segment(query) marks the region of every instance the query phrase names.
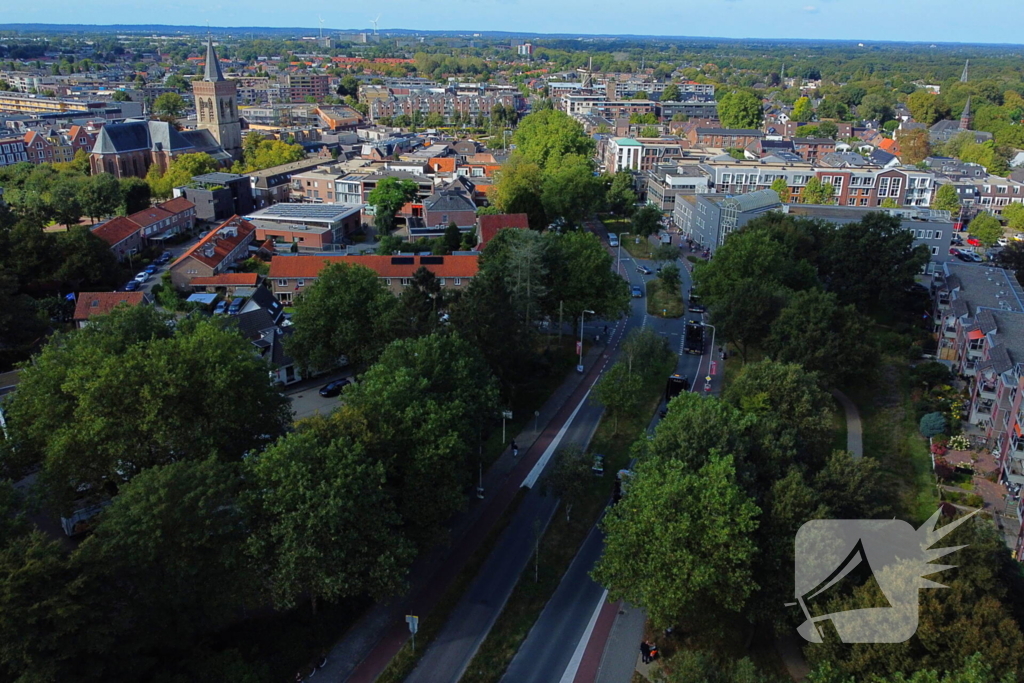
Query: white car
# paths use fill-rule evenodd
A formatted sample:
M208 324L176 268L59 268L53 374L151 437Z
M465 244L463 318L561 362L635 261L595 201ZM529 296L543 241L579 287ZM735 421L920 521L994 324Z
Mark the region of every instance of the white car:
M146 283L150 278L150 274L144 271L139 273L135 276L134 280L140 283Z
M1005 237L1000 237L997 241L998 246L1005 247L1009 246L1009 239Z

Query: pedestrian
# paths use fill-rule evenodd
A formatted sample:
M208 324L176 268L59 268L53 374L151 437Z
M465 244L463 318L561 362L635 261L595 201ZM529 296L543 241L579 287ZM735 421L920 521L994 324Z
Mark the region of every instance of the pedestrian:
M608 332L608 327L606 324L603 329L605 335L607 338Z
M519 449L518 445L514 439L511 442L511 448L514 458L518 456Z
M645 640L640 643L640 650L642 657L642 661L646 664L650 662L650 650L649 643Z
M648 662L653 662L658 655L658 650L657 645L651 642L648 642Z

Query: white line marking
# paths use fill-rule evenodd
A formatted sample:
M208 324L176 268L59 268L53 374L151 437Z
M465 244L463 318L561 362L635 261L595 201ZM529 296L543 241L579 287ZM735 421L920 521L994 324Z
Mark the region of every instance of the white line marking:
M530 472L523 481L522 486L532 488L535 484L568 430L582 406L586 401L593 387L593 383L586 393L538 461Z
M574 652L574 653L568 665L559 682L560 683L573 683L584 655L585 650L588 644L600 613L608 594L608 590L605 589L595 609L584 633Z

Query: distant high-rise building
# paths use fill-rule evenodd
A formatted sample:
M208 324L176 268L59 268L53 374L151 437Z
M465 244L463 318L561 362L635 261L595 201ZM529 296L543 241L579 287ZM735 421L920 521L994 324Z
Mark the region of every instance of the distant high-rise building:
M212 35L208 40L204 78L192 83L198 119L198 128L208 130L227 153L237 160L242 158L241 127L237 105L237 82L224 78L212 41Z

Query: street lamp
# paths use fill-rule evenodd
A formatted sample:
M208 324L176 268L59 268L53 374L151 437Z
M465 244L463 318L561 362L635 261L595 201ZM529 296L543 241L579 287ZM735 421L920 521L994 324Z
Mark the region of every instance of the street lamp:
M582 373L584 369L583 362L583 338L585 314L589 314L594 315L594 311L590 310L583 310L581 314L581 320L580 339L578 344L579 362L577 368L578 373Z
M716 331L715 326L708 324L704 323L704 327L710 327L712 330L711 345L711 349L709 359L709 372L708 377L710 377L710 372L711 368L710 366L713 361L715 351L714 340ZM700 363L698 365L698 372L699 374ZM710 385L710 381L708 381L708 385Z

